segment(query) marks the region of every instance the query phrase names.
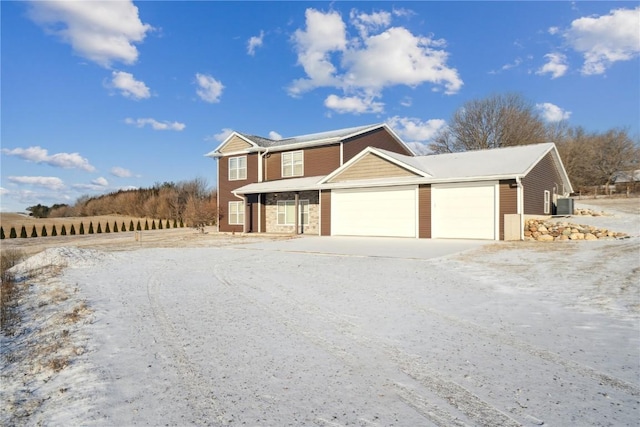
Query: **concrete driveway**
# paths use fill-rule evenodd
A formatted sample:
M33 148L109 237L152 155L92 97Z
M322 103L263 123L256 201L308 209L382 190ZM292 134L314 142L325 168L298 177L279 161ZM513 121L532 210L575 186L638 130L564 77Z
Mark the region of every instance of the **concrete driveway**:
M446 256L498 242L486 240L420 239L380 237L353 237L335 236L329 237L307 236L300 237L287 240L267 241L242 245L238 247L271 251L326 254L366 257L375 257L413 259L428 259Z

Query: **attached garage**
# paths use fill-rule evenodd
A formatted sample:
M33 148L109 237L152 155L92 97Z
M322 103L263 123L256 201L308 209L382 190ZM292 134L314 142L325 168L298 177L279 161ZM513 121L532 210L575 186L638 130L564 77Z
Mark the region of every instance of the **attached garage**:
M432 222L432 238L438 238L491 239L498 239L499 219L497 213L499 209L499 188L497 181L485 182L443 184L432 184L431 202Z
M331 191L331 235L358 236L411 237L416 237L417 229L417 186L406 186L357 189L335 189Z

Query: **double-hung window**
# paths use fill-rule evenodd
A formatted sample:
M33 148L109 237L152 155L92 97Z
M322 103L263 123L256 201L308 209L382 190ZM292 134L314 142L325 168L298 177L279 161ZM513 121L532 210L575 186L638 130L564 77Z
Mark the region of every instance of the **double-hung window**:
M247 160L246 156L241 156L239 157L230 157L228 160L229 180L242 180L246 179L247 173L247 166L246 162Z
M277 202L277 225L295 225L295 200L284 200ZM299 224L305 225L309 224L309 200L299 200Z
M240 201L230 201L228 208L228 221L229 225L244 225L244 202Z
M550 214L551 212L551 203L550 192L547 190L545 190L544 193L544 213L546 214Z
M286 177L303 176L303 151L296 151L292 152L282 153L282 177Z

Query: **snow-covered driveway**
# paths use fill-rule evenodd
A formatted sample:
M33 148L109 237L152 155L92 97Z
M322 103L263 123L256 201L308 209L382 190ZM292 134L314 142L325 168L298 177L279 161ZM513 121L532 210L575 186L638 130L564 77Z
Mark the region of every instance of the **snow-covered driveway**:
M70 417L86 424L115 425L381 425L636 425L640 411L638 316L618 315L577 302L584 277L553 283L554 272L536 268L552 258L539 252L476 248L457 256L431 257L448 252L401 251L393 239L387 241L386 256L373 247L377 239L345 240L312 238L298 240L206 248L150 249L113 253L90 268L67 269L61 280L75 284L94 310L94 322L88 326L90 347L81 360L98 376L81 408L90 412ZM558 256L569 262L577 246L558 245ZM634 238L625 258L620 263L635 262L639 243ZM627 242L592 242L592 253ZM637 292L626 298L637 304ZM583 248L574 255L583 260ZM598 272L599 279L611 271Z

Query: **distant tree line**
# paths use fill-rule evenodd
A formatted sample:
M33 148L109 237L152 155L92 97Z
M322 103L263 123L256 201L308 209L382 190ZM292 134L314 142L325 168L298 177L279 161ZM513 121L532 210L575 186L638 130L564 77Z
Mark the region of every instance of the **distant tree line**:
M546 123L542 118L533 103L516 93L492 95L486 98L468 101L454 113L447 126L437 134L429 148L434 153L444 153L496 148L545 142L555 142L565 168L575 190L589 192L598 187L604 187L606 191L615 181L617 175L621 172L626 172L628 176L635 176L630 171L640 168L640 143L637 135L632 138L626 129L618 128L597 132L590 132L581 127L570 127L565 121Z
M82 217L102 215L121 215L135 217L158 218L182 222L191 227L202 227L216 222L218 212L216 192L208 187L207 181L199 177L190 181L157 183L150 188L122 190L98 196L81 196L74 205L55 205L50 207L38 205L27 208L33 216L54 218L67 217Z

